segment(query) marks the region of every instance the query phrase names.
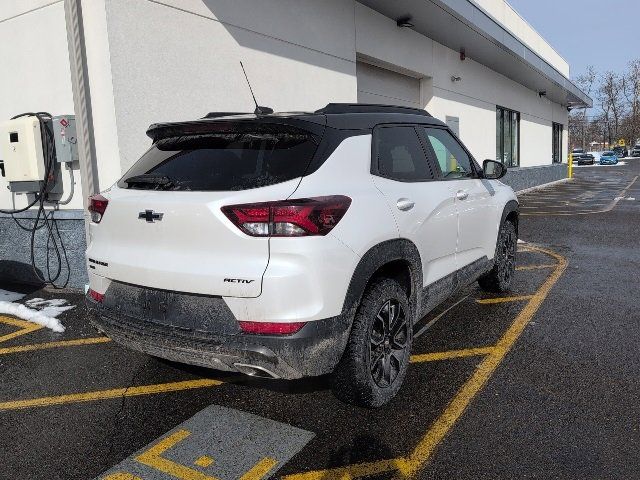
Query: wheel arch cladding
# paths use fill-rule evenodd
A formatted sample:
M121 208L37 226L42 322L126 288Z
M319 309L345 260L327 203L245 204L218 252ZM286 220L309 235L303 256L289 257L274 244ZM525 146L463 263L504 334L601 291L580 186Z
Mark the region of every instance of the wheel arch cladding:
M421 257L414 243L406 239L394 239L377 244L366 252L362 257L355 269L346 294L342 312L351 319L355 314L364 293L371 281L378 276L384 276L396 279L402 286L411 288L408 296L412 317L415 321L417 314L420 310L421 294L423 282Z
M518 202L514 200L509 200L506 204L503 210L501 220L499 225L501 225L506 221L511 221L514 225L516 230L516 234L518 234L519 214L519 206Z

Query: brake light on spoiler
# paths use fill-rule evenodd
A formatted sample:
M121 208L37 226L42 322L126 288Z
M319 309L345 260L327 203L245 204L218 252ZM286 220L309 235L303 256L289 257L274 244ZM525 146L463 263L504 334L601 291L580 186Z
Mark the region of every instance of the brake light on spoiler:
M310 198L225 206L221 210L234 225L248 235L258 237L283 237L324 236L335 227L345 214L351 203L351 198L344 196L324 196Z

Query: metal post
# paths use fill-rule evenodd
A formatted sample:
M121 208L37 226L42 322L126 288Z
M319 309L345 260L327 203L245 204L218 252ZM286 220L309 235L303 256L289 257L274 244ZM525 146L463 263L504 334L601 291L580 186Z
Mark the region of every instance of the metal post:
M571 153L569 153L568 172L568 177L570 180L573 176L573 154Z
M89 196L99 191L99 186L95 150L95 141L93 133L93 124L84 35L81 0L64 0L64 5L71 78L77 134L80 173L85 221L85 234L88 234L88 216L87 205Z

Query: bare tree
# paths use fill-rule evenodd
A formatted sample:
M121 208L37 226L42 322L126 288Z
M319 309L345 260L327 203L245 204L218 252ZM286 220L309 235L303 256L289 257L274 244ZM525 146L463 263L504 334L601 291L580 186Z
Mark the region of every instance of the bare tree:
M600 80L600 84L597 90L597 97L604 115L608 134L608 141L610 145L613 141L619 138L619 133L621 121L625 113L626 107L624 100L624 84L622 78L614 72L608 71L603 74Z
M572 139L579 135L581 139L581 147L586 150L586 139L588 122L587 115L587 109L586 107L578 112L570 114L569 131ZM575 78L575 81L582 91L590 96L594 88L597 78L597 72L593 66L588 66L586 72Z
M637 142L640 137L640 58L630 62L628 66L628 70L623 78L623 93L627 102L629 114L625 120L624 125L624 134L626 139L630 142Z

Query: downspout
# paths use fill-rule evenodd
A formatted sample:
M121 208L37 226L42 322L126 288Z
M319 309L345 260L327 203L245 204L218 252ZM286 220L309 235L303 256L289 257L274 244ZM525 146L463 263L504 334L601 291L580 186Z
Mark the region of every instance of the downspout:
M88 227L89 217L87 207L88 197L99 191L98 175L90 91L86 52L81 0L64 0L65 20L66 26L74 109L76 120L81 187L83 199L85 233L88 241Z

